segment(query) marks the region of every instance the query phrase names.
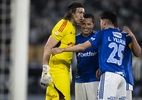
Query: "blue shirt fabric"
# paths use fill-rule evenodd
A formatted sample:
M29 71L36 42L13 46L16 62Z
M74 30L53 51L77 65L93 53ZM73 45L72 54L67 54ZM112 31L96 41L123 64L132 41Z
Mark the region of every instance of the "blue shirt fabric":
M90 40L89 38L89 42L93 45L91 46L95 47L99 46L99 67L102 73L106 72L107 71L117 73L125 77L126 77L124 69L124 65L122 63L124 54L124 50L126 45L126 34L121 33L117 28L109 28L107 29L101 30L97 32L95 36L93 36Z
M89 48L85 50L80 52L76 52L77 64L77 69L75 81L76 83L91 82L95 81L99 81L100 80L96 78L96 70L99 68L98 63L98 47L93 47ZM84 43L85 42L91 38L91 37L95 35L95 32L92 32L88 37L84 37L80 32L80 34L76 36L76 44Z

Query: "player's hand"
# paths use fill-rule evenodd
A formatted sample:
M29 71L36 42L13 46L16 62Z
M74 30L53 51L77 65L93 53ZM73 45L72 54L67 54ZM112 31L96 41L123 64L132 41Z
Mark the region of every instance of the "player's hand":
M52 83L52 78L49 72L50 68L50 66L48 65L43 65L43 68L41 78L40 83L45 86L48 86L51 81Z
M101 76L101 72L99 68L98 69L96 72L96 76L99 80Z
M52 48L51 52L53 53L51 54L56 54L64 52L63 51L63 49L61 48Z
M126 26L124 26L123 28L123 32L124 30L127 34L128 37L129 35L132 39L135 38L135 37L132 31Z

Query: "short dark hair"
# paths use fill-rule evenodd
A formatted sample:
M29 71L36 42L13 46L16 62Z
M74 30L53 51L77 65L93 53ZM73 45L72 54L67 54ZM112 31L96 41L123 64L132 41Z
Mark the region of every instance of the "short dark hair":
M75 1L70 4L69 5L67 8L67 12L65 14L63 18L67 20L70 20L72 16L72 13L76 11L76 8L80 8L78 7L84 8L84 5L82 3Z
M95 23L95 19L93 15L94 14L87 13L85 15L84 13L84 18L91 18L93 23Z
M75 9L79 7L85 8L84 7L84 5L82 3L78 2L74 2L72 3L68 6L68 10Z
M110 22L116 26L117 26L117 17L116 13L112 12L114 11L107 10L105 11L103 11L100 15L100 19L109 19L107 20L112 21Z

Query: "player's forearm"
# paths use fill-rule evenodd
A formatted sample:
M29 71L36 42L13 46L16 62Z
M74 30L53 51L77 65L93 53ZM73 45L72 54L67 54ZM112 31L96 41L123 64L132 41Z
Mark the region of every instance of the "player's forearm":
M85 49L82 44L80 44L67 48L62 48L62 52L77 52L85 50Z
M50 59L51 51L48 47L45 46L44 48L43 59L43 65L48 65L49 59Z
M49 59L50 59L50 55L44 55L43 58L43 65L48 65Z
M84 42L84 43L72 46L73 47L65 48L64 47L63 52L77 52L82 51L92 46L90 42L88 41Z
M140 57L141 55L141 48L135 37L133 37L132 40L132 48L133 52L136 57Z

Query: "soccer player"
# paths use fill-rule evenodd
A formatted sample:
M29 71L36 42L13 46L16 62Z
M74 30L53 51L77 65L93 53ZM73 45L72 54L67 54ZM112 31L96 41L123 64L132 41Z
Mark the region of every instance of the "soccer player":
M96 75L96 70L99 68L98 63L98 47L92 47L80 52L76 52L77 64L77 68L75 80L75 100L97 100L97 91L99 83L99 79L97 79L95 75ZM97 32L93 31L94 25L94 16L91 14L85 14L84 17L84 19L80 26L82 32L77 35L76 38L76 44L84 43L85 42L93 36Z
M124 54L124 52L126 45L126 34L121 33L115 26L117 22L117 15L111 11L105 11L101 13L100 18L100 25L102 30L98 31L93 37L84 43L79 44L68 48L56 48L52 50L53 55L54 54L64 52L68 52L72 51L76 52L78 51L82 51L92 46L95 47L99 46L99 67L102 74L100 80L98 90L98 100L115 100L113 99L125 100L126 98L126 85L125 78L124 80L125 74L124 67L122 63ZM118 91L122 91L118 93L117 93Z
M124 31L126 32L128 37L127 40L128 41L130 41L130 44L126 46L124 53L124 58L123 62L126 74L126 79L125 77L126 81L127 84L126 85L126 91L127 89L126 94L126 100L132 100L132 94L134 83L133 75L132 70L132 54L133 52L134 56L139 57L141 56L141 48L136 39L134 35L131 30L127 27L124 27L123 30Z
M74 52L67 52L60 54L56 55L52 55L50 50L56 46L57 46L61 48L69 47L74 45L75 43L75 39L76 31L75 26L79 24L85 18L83 17L85 10L83 4L78 2L73 2L68 6L67 11L62 19L56 24L52 30L51 36L49 37L47 42L44 47L43 60L43 69L41 77L41 84L47 86L46 93L46 100L70 100L71 96L70 98L70 64L72 59L73 53Z
M134 35L130 29L128 27L124 26L123 30L127 35L127 42L130 41L128 45L126 47L124 53L123 64L125 69L126 77L125 76L126 84L126 100L132 100L132 94L134 83L133 75L132 70L132 54L133 52L134 56L139 57L141 56L141 48L136 39ZM98 75L97 77L100 78L100 74L98 72L97 76ZM122 91L118 91L118 93L120 92Z

